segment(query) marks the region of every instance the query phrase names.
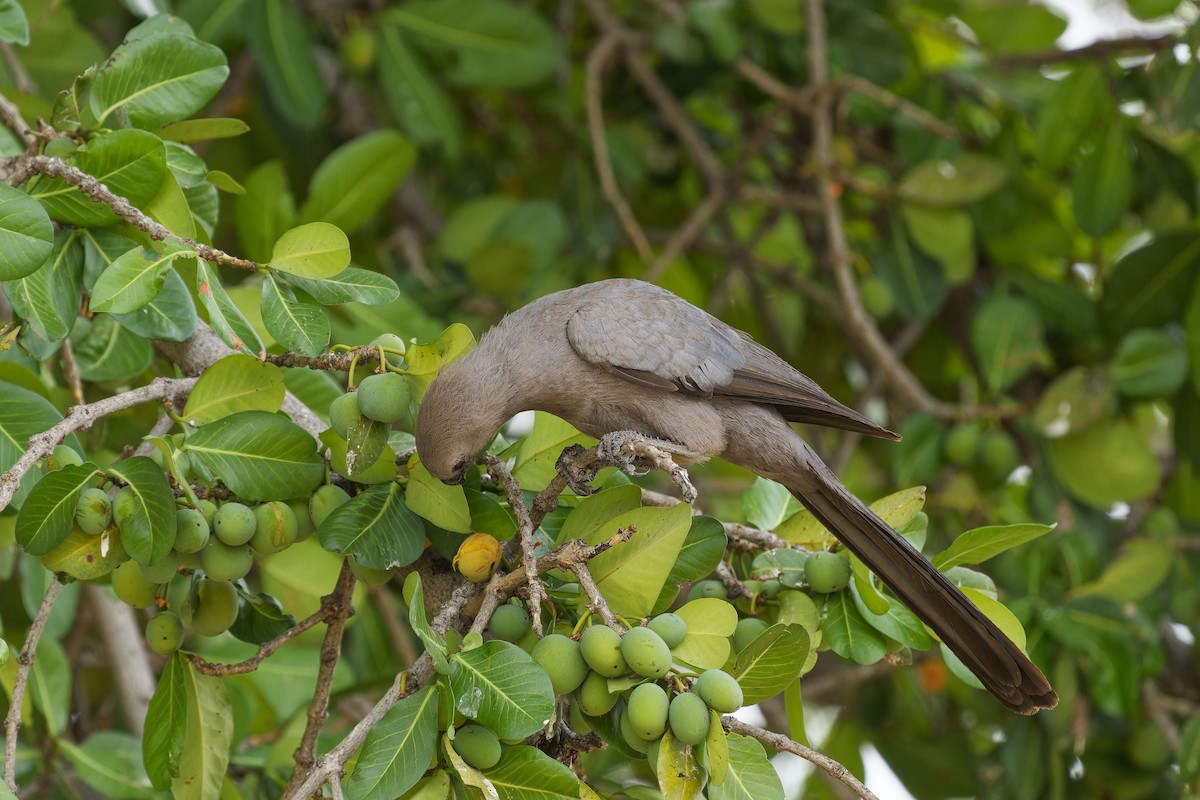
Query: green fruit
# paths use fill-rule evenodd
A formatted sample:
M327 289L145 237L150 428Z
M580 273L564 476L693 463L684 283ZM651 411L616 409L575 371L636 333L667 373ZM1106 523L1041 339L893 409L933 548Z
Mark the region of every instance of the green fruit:
M532 657L549 675L555 695L562 695L572 692L581 685L589 670L580 652L579 643L561 634L549 634L541 639L533 649Z
M210 527L202 512L196 509L188 508L179 508L176 514L176 527L175 550L182 554L194 554L200 552L208 542L210 537Z
M973 422L964 422L955 425L947 435L943 445L944 454L949 462L960 467L969 467L974 463L980 447L981 439L981 432L977 424Z
M107 493L97 488L86 488L80 494L77 503L75 520L80 529L91 535L98 535L109 526L111 519L111 504Z
M721 713L731 713L742 706L743 696L741 687L733 677L722 670L710 669L702 673L692 685L692 690L712 709Z
M611 710L618 700L618 695L610 692L607 685L608 679L595 672L589 672L576 694L578 705L585 714L595 717L601 716Z
M653 741L661 738L665 731L669 712L669 703L666 693L662 687L655 683L644 683L634 688L629 698L626 713L629 719L630 726L639 737L646 741Z
M656 679L662 677L670 668L672 663L670 649L660 636L648 627L636 627L626 632L622 639L621 653L630 669L641 676Z
M669 725L676 739L687 745L698 745L706 739L711 720L711 716L707 704L697 695L691 692L684 692L676 695L671 701L669 709Z
M156 586L144 577L140 565L132 561L126 561L117 567L111 574L111 583L116 596L122 601L135 608L147 608L155 603L156 595Z
M302 499L289 501L288 505L292 509L297 521L297 532L296 541L301 542L309 538L315 530L315 529L309 509L308 501Z
M332 484L324 484L316 490L309 501L310 520L317 529L333 511L350 500L349 494L339 487Z
M839 555L830 552L822 551L811 554L805 562L805 576L812 590L819 593L828 593L840 591L848 586L851 576L851 566L849 560Z
M236 502L226 502L220 506L214 516L212 527L214 535L223 543L230 546L244 545L251 541L256 531L256 518L253 510L244 504Z
M983 462L989 473L995 478L999 479L1007 477L1020 463L1020 455L1015 441L1006 432L997 429L986 433L983 438L981 449Z
M1171 748L1160 728L1154 722L1146 721L1136 726L1128 738L1127 749L1130 761L1139 768L1148 772L1158 772L1170 763L1172 756Z
M592 725L581 708L579 703L570 704L568 715L568 721L570 729L576 733L586 733L594 731ZM1 651L4 645L0 645ZM4 663L0 661L0 667ZM614 704L616 699L614 696Z
M111 506L113 520L119 528L125 528L138 512L140 505L136 492L128 485L119 489L113 496Z
M332 403L329 409L330 426L335 433L343 439L347 439L349 427L357 423L360 417L359 402L357 393L346 393L336 398Z
M0 639L0 667L3 667L9 660L11 653L10 647L4 639Z
M863 304L869 314L877 319L883 319L889 316L895 307L895 299L894 294L889 284L881 278L871 276L861 282L859 289Z
M217 509L216 503L211 500L205 499L200 499L197 504L197 510L199 510L211 528Z
M191 617L191 626L194 631L204 636L216 636L228 630L237 618L239 607L238 593L232 583L210 579L200 580L197 586L198 600Z
M179 566L191 570L201 569L200 553L183 553L176 550L179 560Z
M408 412L410 394L407 383L398 373L388 373L371 375L362 381L357 390L359 408L362 415L369 419L384 423L391 424L403 418Z
M55 446L50 456L46 458L43 464L43 471L46 473L56 471L65 466L82 464L83 460L79 453L72 448L68 446L60 444Z
M666 612L655 617L649 622L648 627L662 638L669 648L673 648L679 645L687 635L687 625L683 618L674 613Z
M150 565L139 565L144 577L151 583L157 585L165 584L172 580L177 573L179 563L178 554L172 549L160 560Z
M390 333L385 333L378 336L368 344L372 347L382 347L396 352L386 354L388 363L394 366L399 366L403 361L403 356L406 351L406 346L404 341L400 336Z
M634 750L645 755L650 744L637 734L630 721L628 711L628 707L621 712L619 726L623 740Z
M351 74L363 75L369 72L375 64L378 51L378 45L374 36L368 29L358 28L347 33L342 39L339 47L341 62Z
M486 770L494 766L500 759L502 751L501 745L496 735L486 727L474 724L468 724L456 729L453 742L455 751L461 756L466 763L477 769Z
M692 586L686 598L688 602L696 599L705 598L710 598L727 599L727 590L720 581L710 579L698 582Z
M770 579L763 582L763 595L769 599L773 599L777 597L782 588L782 585L780 581L776 579Z
M581 652L584 659L591 669L602 676L612 678L623 675L629 670L621 651L622 637L616 631L604 625L592 625L584 630L580 639Z
M169 655L177 651L182 643L184 632L184 626L179 616L169 611L164 611L149 619L145 629L145 636L150 649L156 653L163 655Z
M257 505L253 511L256 523L254 533L249 541L251 548L262 555L280 552L288 547L296 541L298 530L298 524L295 514L290 506L280 501L273 501Z
M535 632L531 627L515 644L525 652L531 654L536 645L540 641Z
M390 569L380 569L368 567L361 564L356 559L351 558L350 565L350 569L359 581L369 587L381 586L388 582L393 574L394 570Z
M497 608L488 623L488 629L495 638L514 643L521 639L530 628L531 624L530 615L522 606L507 604Z
M209 578L219 581L233 581L244 577L250 570L253 564L253 555L249 545L230 546L213 537L200 554L200 560L203 571Z
M767 630L768 626L766 622L758 618L743 618L738 622L733 635L733 645L735 652L740 652L750 645L760 635Z

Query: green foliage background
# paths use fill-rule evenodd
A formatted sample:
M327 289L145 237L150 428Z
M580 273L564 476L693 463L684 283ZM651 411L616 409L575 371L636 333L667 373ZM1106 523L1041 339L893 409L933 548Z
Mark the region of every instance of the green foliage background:
M3 96L65 135L37 145L98 177L174 233L236 257L219 264L188 244L155 242L49 174L28 172L0 188L0 272L4 293L0 461L5 468L72 403L61 342L69 338L89 402L185 369L168 342L188 341L202 319L230 346L314 356L331 343L361 344L386 331L425 343L456 320L480 332L507 309L559 288L614 275L651 279L755 335L842 399L869 410L905 436L897 445L806 431L858 493L873 498L903 486L927 485L928 552L943 551L959 532L985 524L1058 523L1055 531L989 562L988 571L1063 701L1055 711L1018 719L944 670L935 654L913 669L858 668L828 656L804 686L805 700L837 711L823 750L861 774L861 746L876 747L916 797L1179 797L1195 791L1200 762L1200 546L1200 269L1197 9L1191 0L1128 0L1135 17L1173 19L1169 34L1068 52L1055 48L1066 21L1045 6L995 0L830 0L815 36L811 4L788 0L311 2L220 0L138 3L33 0L0 2ZM111 718L112 664L94 656L77 590L68 587L45 636L21 758L36 763L38 742L60 742L60 761L99 791L89 752L139 760L131 738L99 739ZM318 639L306 640L229 684L236 714L231 734L243 796L278 796L271 777L287 774L315 674ZM719 518L777 530L789 525L788 506L729 467L714 463L696 471L704 505ZM298 617L313 610L339 563L316 547L260 563L261 586ZM361 602L335 687L381 691L397 668L383 618ZM0 556L0 618L14 647L37 608L49 575L35 559L10 546ZM155 409L143 406L105 418L78 439L101 467L151 430ZM196 40L164 29L98 71L150 4L187 22ZM173 57L193 60L195 80L159 104L129 90ZM321 414L342 388L320 371L284 369L285 386ZM258 499L317 481L301 456L238 493ZM253 424L204 428L191 466L217 475L220 435L244 442ZM18 537L14 511L35 488L28 480L0 521L0 544ZM10 176L26 146L5 130L0 145ZM211 655L243 658L252 648L222 639ZM264 443L284 463L288 433ZM828 786L812 780L803 797L830 796ZM149 562L152 538L127 549ZM240 270L236 258L267 264L270 270ZM198 704L218 691L201 686L189 695ZM16 670L12 660L0 672L6 691ZM609 753L613 775L631 766ZM288 725L279 740L253 738Z

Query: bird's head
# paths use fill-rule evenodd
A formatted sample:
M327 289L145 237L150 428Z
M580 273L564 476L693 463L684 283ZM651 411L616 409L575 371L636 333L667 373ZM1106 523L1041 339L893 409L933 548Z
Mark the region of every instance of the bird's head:
M416 428L416 449L422 463L433 476L449 484L461 483L466 472L475 462L477 456L491 441L513 412L507 410L504 387L495 385L490 370L476 368L475 360L469 355L444 367L426 391L420 406Z

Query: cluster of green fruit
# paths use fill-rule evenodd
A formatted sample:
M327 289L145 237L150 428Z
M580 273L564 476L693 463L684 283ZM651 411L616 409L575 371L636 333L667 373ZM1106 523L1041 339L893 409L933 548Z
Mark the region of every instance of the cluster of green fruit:
M390 425L397 422L411 423L412 400L408 382L402 375L389 371L368 375L359 382L356 390L341 395L334 400L329 409L330 428L344 439L349 439L351 429L366 420ZM403 341L394 334L382 334L370 343L369 347L380 349L385 358L381 363L396 365L405 351ZM405 429L411 429L411 424L404 424Z
M817 551L808 555L804 562L804 580L813 592L827 594L841 591L848 586L852 576L852 568L849 560L844 554L826 551ZM761 600L773 600L783 591L790 591L777 579L760 580L748 578L741 582L747 594ZM702 597L727 599L728 589L720 580L708 579L694 583L687 596L687 602ZM753 618L744 618L740 622L757 621ZM738 644L735 632L735 649L742 649Z
M943 442L943 453L950 463L963 468L981 467L986 474L996 480L1004 480L1020 463L1020 454L1015 440L1001 428L995 428L985 431L974 422L962 422L951 428Z
M717 716L709 712L730 713L741 707L743 698L741 687L731 675L719 669L707 669L690 681L673 662L671 651L687 637L687 623L682 617L670 612L657 615L649 623L620 633L604 624L585 628L577 640L559 633L551 633L537 641L530 655L548 673L555 695L573 694L575 706L585 718L600 718L618 708L617 719L621 736L633 750L642 754L669 729L680 742L694 746L704 741ZM489 623L489 630L495 637L520 643L528 634L529 616L523 607L509 604L498 608Z

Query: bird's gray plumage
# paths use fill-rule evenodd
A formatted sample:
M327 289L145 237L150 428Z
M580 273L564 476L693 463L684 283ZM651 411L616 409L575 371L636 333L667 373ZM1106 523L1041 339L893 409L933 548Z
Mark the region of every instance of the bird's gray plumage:
M417 421L416 442L420 459L435 477L453 481L460 477L508 418L522 410L542 410L559 416L596 438L615 431L634 431L663 442L682 464L718 456L783 484L910 607L1007 707L1024 714L1055 705L1058 698L1036 666L939 571L848 491L787 422L819 424L886 438L898 438L830 396L814 382L749 337L667 291L641 281L616 279L590 284L545 296L505 317L472 352L445 367L426 392Z

